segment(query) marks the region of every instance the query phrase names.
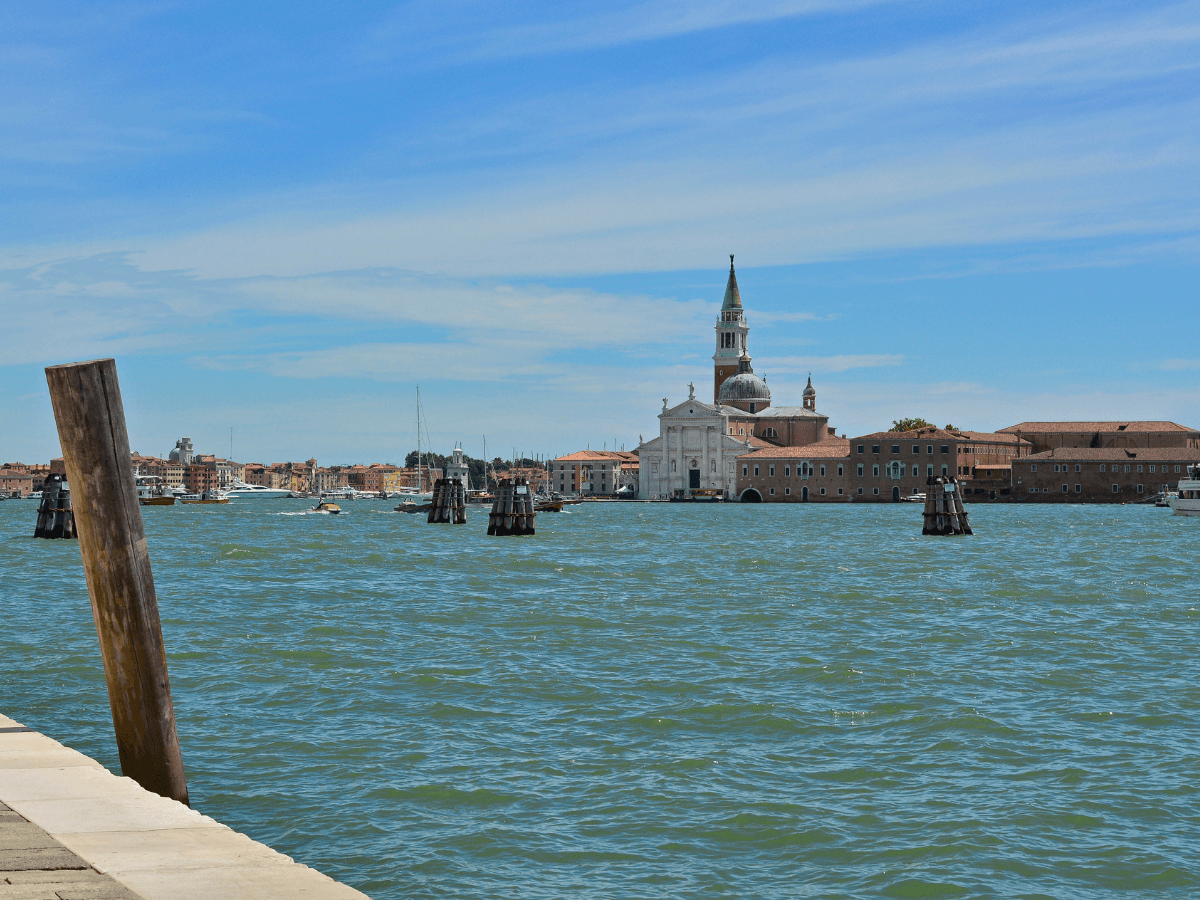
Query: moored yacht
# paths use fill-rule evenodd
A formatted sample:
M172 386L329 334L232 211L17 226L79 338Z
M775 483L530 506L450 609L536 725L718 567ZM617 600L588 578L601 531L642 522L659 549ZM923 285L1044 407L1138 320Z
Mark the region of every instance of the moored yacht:
M1200 464L1187 465L1187 477L1179 481L1176 496L1168 497L1167 502L1175 515L1200 516Z
M268 488L264 486L247 484L239 481L234 481L230 487L223 489L222 493L231 499L279 499L288 497L292 492L288 489L278 489Z

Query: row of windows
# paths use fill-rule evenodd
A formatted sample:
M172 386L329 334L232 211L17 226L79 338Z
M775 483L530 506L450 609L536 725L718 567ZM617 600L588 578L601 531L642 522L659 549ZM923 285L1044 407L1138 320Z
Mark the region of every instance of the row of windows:
M809 478L819 470L820 477L826 477L826 465L814 467L807 463L802 463L795 466L797 477ZM886 466L888 477L901 477L906 475L908 467L899 463L891 463ZM920 464L911 464L911 477L921 477ZM776 465L768 465L767 470L768 477L776 477ZM926 476L935 476L935 466L931 464L926 466ZM783 468L783 477L791 477L792 467L786 464ZM857 464L857 476L862 477L865 473L865 464ZM880 477L880 466L876 463L872 468L872 476ZM758 478L761 474L761 465L753 465L753 475ZM742 464L742 476L746 478L749 474L749 464ZM844 465L837 465L837 477L844 477ZM948 466L943 464L940 468L940 475L948 476Z
M949 445L940 445L940 454L949 454ZM891 452L898 455L901 451L900 445L891 445ZM926 445L927 454L931 455L935 453L934 444ZM920 454L920 445L914 444L911 448L913 454ZM872 445L871 450L873 454L880 454L880 445ZM857 445L857 452L862 455L865 451L865 445Z
M1027 493L1048 493L1050 488L1044 488L1030 487ZM1062 493L1066 494L1072 492L1069 485L1065 483L1061 487ZM1073 492L1077 494L1082 493L1082 485L1076 482ZM1114 483L1111 487L1112 493L1120 493L1120 485ZM1136 493L1144 493L1144 484L1136 484ZM1163 484L1159 489L1166 492L1167 485Z
M783 489L784 495L791 495L791 487L786 487ZM826 495L826 488L820 487L818 492L820 496ZM772 487L768 489L770 495L774 496L776 492L776 488ZM844 489L839 487L837 490L837 495L843 495ZM861 488L858 493L862 493ZM879 493L877 489L875 493Z
M1061 472L1065 472L1069 471L1069 464L1054 464L1054 472ZM1109 470L1114 473L1122 472L1122 464L1109 464ZM1169 472L1171 466L1164 464L1159 467L1164 474ZM1143 473L1145 464L1136 464L1136 473ZM1131 473L1131 464L1124 464L1123 473ZM1151 474L1156 472L1156 464L1149 464L1148 470ZM1074 472L1082 472L1082 464L1074 464ZM1175 465L1173 471L1177 474L1181 472L1181 465ZM1106 473L1106 464L1100 464L1099 472ZM1031 472L1037 472L1037 464L1031 464Z

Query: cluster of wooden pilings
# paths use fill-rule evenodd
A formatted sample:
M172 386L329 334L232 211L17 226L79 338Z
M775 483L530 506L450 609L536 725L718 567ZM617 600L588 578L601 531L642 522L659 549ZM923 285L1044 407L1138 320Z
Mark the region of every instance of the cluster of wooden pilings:
M489 519L488 535L504 536L515 535L533 535L535 531L535 513L532 494L525 477L514 479L505 479L500 482Z
M944 535L973 534L965 511L958 479L953 476L932 476L927 479L923 535Z
M441 523L466 524L465 506L465 485L459 478L438 478L434 486L431 504L427 519L427 523Z
M75 518L72 509L68 484L60 474L55 474L48 476L43 487L34 534L38 538L76 538Z

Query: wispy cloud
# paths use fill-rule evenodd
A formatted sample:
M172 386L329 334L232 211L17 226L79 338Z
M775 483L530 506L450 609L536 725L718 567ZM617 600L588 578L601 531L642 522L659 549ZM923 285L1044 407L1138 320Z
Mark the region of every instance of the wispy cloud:
M1189 359L1178 358L1164 360L1160 363L1159 368L1165 371L1172 371L1176 372L1181 371L1200 370L1200 359Z
M726 0L624 0L561 4L524 16L520 5L419 0L403 4L357 48L350 62L363 59L377 64L384 61L444 66L593 50L648 42L722 28L832 13L840 14L897 0L765 0L749 3Z
M848 354L850 355L818 356L765 357L756 361L756 365L771 374L804 374L809 372L826 373L839 373L855 369L897 366L903 364L905 357L899 354Z

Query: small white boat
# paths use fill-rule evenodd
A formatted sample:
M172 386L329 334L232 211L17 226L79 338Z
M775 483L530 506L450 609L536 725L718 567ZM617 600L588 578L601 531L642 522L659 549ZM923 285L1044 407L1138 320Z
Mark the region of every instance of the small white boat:
M1200 464L1187 465L1187 477L1178 482L1176 495L1168 498L1168 504L1175 515L1194 516L1200 516Z
M926 493L913 493L908 495L903 495L899 498L904 502L924 503L926 499Z
M136 485L139 503L144 506L174 505L176 497L174 493L161 476L135 475Z
M274 489L263 486L247 484L236 480L230 487L224 489L223 493L231 499L280 499L288 497L291 493L290 489Z

